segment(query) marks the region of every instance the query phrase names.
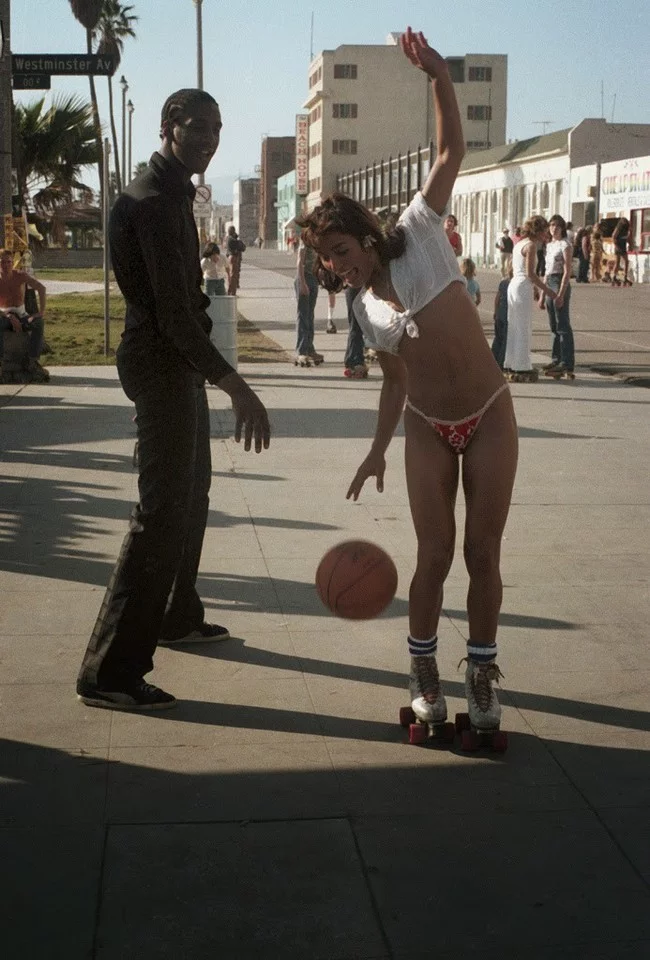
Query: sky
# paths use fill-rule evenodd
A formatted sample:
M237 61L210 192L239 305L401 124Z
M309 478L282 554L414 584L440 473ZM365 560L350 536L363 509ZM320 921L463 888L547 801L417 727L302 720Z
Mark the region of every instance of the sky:
M604 117L617 122L650 123L650 0L452 0L326 0L319 6L282 0L202 0L204 86L219 102L224 123L220 148L205 176L215 184L215 201L232 202L232 181L238 176L251 176L260 159L262 137L294 135L295 114L302 111L308 92L307 78L310 55L345 44L384 44L387 34L411 26L424 32L430 44L445 56L481 53L508 54L508 139L524 139L574 125L586 117ZM134 163L148 158L158 145L160 107L169 93L181 87L196 86L196 9L193 0L130 0L136 15L136 40L127 40L116 80L123 74L129 83L128 97L134 102L132 151ZM72 16L68 0L11 0L11 46L14 53L86 53L85 31ZM76 93L88 99L88 79L53 77L51 94ZM101 113L109 135L107 79L96 77ZM114 81L118 137L121 133L121 88ZM15 91L16 100L32 100L38 95ZM86 181L94 186L97 180L87 171Z

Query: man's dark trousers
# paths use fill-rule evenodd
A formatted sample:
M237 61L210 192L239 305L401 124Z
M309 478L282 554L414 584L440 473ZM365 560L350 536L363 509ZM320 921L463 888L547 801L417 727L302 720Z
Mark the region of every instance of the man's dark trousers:
M123 389L136 406L139 459L139 502L133 509L127 534L111 578L79 675L77 684L111 690L141 679L153 666L153 655L159 638L181 638L204 622L204 609L195 587L208 512L211 475L209 411L203 377L181 359L173 349L144 331L137 331L117 349L117 366Z

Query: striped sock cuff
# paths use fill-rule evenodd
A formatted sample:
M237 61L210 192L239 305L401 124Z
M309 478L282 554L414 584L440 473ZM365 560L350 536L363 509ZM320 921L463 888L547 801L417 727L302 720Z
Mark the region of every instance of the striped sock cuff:
M489 663L494 661L497 656L497 644L485 645L474 644L468 640L467 647L468 659L477 663Z
M410 656L420 656L435 655L437 652L437 644L438 640L437 635L425 641L415 639L409 635L408 638L408 645Z

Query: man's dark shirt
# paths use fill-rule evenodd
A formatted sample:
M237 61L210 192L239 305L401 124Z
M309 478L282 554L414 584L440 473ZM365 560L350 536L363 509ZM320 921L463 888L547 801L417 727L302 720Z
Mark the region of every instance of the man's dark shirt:
M215 384L233 370L209 339L212 322L205 311L210 301L202 292L198 237L192 210L195 188L191 182L185 183L171 162L156 151L151 157L148 168L131 182L115 203L109 220L109 238L113 268L118 285L126 300L125 343L142 327L171 343L185 361Z
M503 253L509 254L513 252L514 245L513 241L510 237L502 236L499 242L499 250Z

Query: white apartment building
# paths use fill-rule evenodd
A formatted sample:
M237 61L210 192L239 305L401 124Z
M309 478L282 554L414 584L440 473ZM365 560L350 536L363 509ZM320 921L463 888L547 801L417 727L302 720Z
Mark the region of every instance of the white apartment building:
M405 144L427 146L435 136L435 121L430 83L423 73L412 66L398 44L400 34L390 34L385 45L341 45L335 50L324 50L311 61L308 74L309 94L302 107L309 112L309 190L306 209L312 209L323 194L335 190L336 175L398 154ZM467 54L463 57L447 57L459 104L468 151L505 143L507 98L507 55Z

